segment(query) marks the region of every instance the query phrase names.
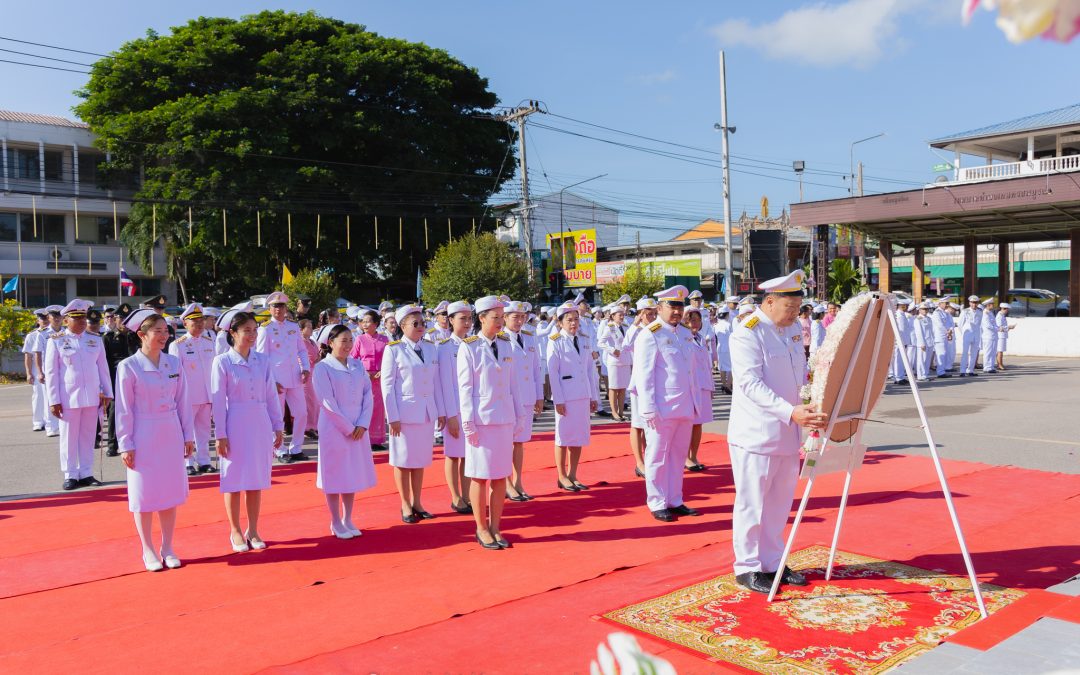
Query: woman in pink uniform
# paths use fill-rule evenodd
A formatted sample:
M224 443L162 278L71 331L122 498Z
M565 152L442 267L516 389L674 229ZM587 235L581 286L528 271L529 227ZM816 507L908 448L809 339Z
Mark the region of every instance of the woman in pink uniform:
M182 566L172 547L177 507L186 501L189 489L183 460L194 450L194 426L191 406L187 403L184 374L179 358L162 352L170 334L165 319L148 308L133 312L125 322L127 328L139 336L141 349L120 363L117 370L116 405L116 429L122 460L126 467L129 509L133 512L142 547L143 562L148 571L160 571L163 567L176 568ZM160 558L152 543L152 518L157 512L162 532Z
M361 331L357 336L349 357L359 360L368 374L371 381L374 405L368 434L372 449L381 451L386 449L385 408L382 393L380 375L384 351L389 341L387 337L378 333L379 321L377 314L369 310L362 315L360 323Z

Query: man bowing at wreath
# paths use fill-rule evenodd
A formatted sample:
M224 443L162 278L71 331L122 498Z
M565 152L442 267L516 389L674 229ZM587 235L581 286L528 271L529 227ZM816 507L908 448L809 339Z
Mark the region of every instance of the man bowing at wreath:
M757 287L765 294L761 305L732 332L729 343L733 378L733 390L728 436L736 493L733 517L734 566L737 583L752 591L769 594L774 575L780 573L784 584L803 585L807 583L803 576L786 568L778 571L783 549L783 531L789 515L800 466L801 427L822 429L828 416L801 402L800 389L807 380L807 368L801 328L796 321L803 298L803 271L797 270L786 276L763 282Z

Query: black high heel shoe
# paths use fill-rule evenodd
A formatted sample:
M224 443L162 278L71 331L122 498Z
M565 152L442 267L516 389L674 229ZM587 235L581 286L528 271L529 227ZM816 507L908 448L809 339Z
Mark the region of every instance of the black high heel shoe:
M493 536L495 542L500 548L507 549L512 547L511 543L501 536L501 533Z
M470 506L466 505L460 506L454 505L456 504L451 504L451 509L455 512L459 514L472 514L472 510Z
M523 492L519 492L515 495L508 495L508 499L512 501L519 502L523 502L528 501L528 499Z
M571 484L570 486L566 486L561 483L561 481L557 480L557 488L563 490L573 492L578 492L579 488L575 485Z
M412 513L408 514L402 514L401 518L404 523L409 524L415 524L419 522L419 517Z
M477 541L484 549L493 550L500 550L503 548L496 541L492 541L490 544L483 541L477 531L476 536Z
M639 469L636 466L634 472L636 476L640 478L644 478L646 477L644 473Z

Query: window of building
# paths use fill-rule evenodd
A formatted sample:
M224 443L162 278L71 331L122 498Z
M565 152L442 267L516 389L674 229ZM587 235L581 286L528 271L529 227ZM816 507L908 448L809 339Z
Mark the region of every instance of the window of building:
M66 288L66 279L62 277L47 277L43 278L27 278L25 282L26 304L32 307L42 307L53 304L65 305L67 301Z
M115 244L114 234L115 230L112 216L97 216L79 215L76 243L89 244ZM126 221L122 221L118 224L122 228Z
M119 286L118 279L112 278L76 278L76 295L80 298L103 297L110 297L119 295L120 291Z
M45 179L52 181L60 181L64 179L64 175L63 167L64 163L63 158L63 152L46 150L44 154L45 164Z
M21 240L25 243L35 242L53 244L65 244L65 216L61 214L46 214L38 213L36 217L36 233L33 213L19 213L21 236Z
M37 149L21 148L15 148L9 147L7 160L8 170L8 176L13 179L23 179L38 180L40 176L39 154Z
M17 229L17 213L0 213L0 241L5 241L12 242L16 241Z
M101 187L102 179L100 175L99 166L105 162L105 156L101 154L80 151L79 156L79 179L80 185L90 188L94 188Z
M136 294L140 296L155 296L161 294L161 279L137 278L133 280L136 286Z

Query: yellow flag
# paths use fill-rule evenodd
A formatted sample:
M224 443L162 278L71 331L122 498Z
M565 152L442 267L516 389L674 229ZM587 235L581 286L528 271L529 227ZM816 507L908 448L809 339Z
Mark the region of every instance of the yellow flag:
M281 283L284 285L290 283L293 279L293 275L285 264L283 264L282 269Z

